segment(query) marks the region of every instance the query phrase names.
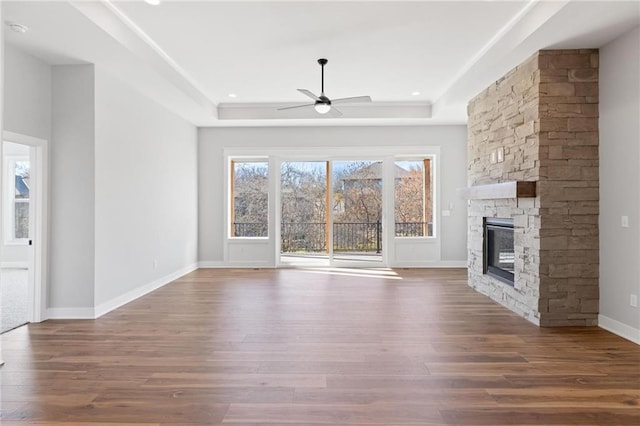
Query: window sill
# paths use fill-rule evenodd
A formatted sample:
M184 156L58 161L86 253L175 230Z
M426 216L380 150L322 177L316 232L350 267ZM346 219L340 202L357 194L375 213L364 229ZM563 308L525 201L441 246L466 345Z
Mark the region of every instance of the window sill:
M15 240L5 241L4 244L6 246L28 246L28 239L23 239L25 240Z
M438 242L438 238L434 236L430 237L393 237L395 238L395 242L405 244L411 244L415 243L420 244L431 244L436 243Z
M231 244L247 244L245 243L254 244L265 244L269 242L269 237L228 237L227 241Z

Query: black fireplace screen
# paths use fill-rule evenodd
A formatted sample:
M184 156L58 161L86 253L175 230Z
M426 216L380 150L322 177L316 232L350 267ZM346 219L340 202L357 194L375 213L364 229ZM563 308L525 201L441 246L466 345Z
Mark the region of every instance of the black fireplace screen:
M484 265L485 273L511 285L514 283L514 243L513 220L504 218L485 218L484 231Z

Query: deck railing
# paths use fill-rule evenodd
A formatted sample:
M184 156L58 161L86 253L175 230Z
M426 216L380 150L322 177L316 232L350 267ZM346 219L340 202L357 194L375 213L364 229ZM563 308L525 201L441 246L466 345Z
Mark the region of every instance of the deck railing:
M382 226L379 221L362 223L350 222L333 222L333 252L373 252L380 253L382 248ZM281 251L285 253L308 252L326 252L326 224L322 222L281 222ZM433 236L432 223L422 222L395 222L395 235L399 237L416 237ZM267 237L267 223L234 223L234 237Z

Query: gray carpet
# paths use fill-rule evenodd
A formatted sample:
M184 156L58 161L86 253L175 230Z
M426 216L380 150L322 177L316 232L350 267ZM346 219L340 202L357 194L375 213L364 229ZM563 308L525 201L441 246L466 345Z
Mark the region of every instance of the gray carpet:
M0 269L0 302L1 306L0 333L7 331L24 324L28 322L28 269Z

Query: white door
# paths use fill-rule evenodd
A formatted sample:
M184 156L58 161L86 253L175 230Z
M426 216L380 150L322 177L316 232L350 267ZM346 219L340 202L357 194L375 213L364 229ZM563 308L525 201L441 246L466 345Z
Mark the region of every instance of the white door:
M0 331L4 332L28 323L44 320L43 301L46 296L44 289L44 270L46 255L45 217L46 213L44 202L46 155L46 141L4 131L0 163L2 168L0 188L1 197L0 250L0 302L2 306L0 322Z

